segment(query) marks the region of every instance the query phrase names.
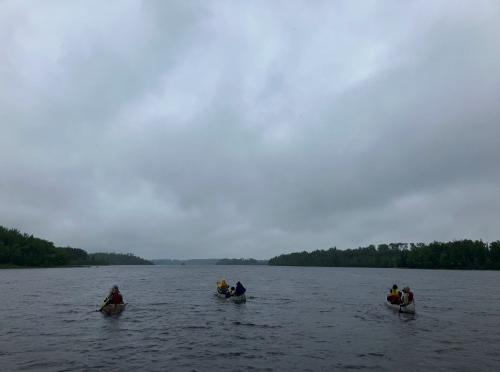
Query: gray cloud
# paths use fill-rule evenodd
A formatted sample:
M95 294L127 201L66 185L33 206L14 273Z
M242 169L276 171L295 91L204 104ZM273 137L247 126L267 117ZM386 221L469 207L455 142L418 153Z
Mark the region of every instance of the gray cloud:
M0 223L51 239L57 244L96 250L130 251L146 257L267 257L284 252L337 246L341 248L392 241L423 241L467 238L498 239L495 223L500 215L499 123L500 79L500 6L494 1L458 4L453 1L400 3L290 2L122 2L44 3L7 1L0 3L0 127Z

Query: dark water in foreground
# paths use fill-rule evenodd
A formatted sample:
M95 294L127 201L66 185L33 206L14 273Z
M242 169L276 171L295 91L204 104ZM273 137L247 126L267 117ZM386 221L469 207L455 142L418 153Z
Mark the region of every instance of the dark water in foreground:
M173 266L11 270L0 270L0 371L138 370L149 371L182 370L263 370L272 371L354 369L450 370L500 370L500 272L446 271L382 269L209 266ZM387 308L383 301L388 288L394 282L411 285L416 295L417 315L400 315ZM120 286L129 307L119 318L107 318L94 311L113 282ZM238 305L222 300L213 295L216 280L223 276L232 282L239 279L247 286L249 299L246 304Z

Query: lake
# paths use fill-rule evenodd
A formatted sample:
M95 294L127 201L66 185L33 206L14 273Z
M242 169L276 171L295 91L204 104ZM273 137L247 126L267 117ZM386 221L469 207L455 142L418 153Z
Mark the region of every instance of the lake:
M65 371L96 370L117 371L140 369L146 371L184 370L189 371L233 370L264 371L326 371L348 369L388 370L397 368L412 370L500 370L500 272L351 268L320 268L253 266L115 266L82 268L0 270L0 371ZM417 315L399 314L386 307L384 301L389 288L394 283L410 286L415 294ZM128 305L127 309L120 317L106 317L96 311L112 284L118 284ZM235 304L214 296L216 281L223 277L232 283L240 279L247 289L247 304Z

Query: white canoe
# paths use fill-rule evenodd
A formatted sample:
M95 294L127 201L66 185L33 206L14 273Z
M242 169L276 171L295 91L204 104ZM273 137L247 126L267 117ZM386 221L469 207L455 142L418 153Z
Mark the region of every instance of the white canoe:
M246 295L244 294L240 296L234 296L226 297L225 294L222 294L218 292L216 292L216 294L219 298L224 299L237 303L241 303L246 302Z
M125 310L126 306L126 304L108 304L102 308L101 312L106 315L117 315L121 313Z
M391 304L390 302L386 300L386 305L390 308L400 313L405 313L414 314L415 312L415 301L405 306L395 304Z

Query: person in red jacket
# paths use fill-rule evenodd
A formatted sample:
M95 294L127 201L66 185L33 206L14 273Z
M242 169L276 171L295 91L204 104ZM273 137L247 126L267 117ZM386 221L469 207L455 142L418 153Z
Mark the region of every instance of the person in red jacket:
M118 286L114 285L111 290L111 291L104 301L101 307L98 311L102 312L105 307L110 304L116 305L114 306L115 310L117 305L122 304L124 303L123 298L118 288Z
M119 290L117 285L114 285L111 289L111 291L104 301L104 303L103 307L109 304L113 304L118 305L123 303L123 297Z
M123 304L123 298L119 290L118 286L114 285L112 288L110 295L108 297L108 303L111 304Z

